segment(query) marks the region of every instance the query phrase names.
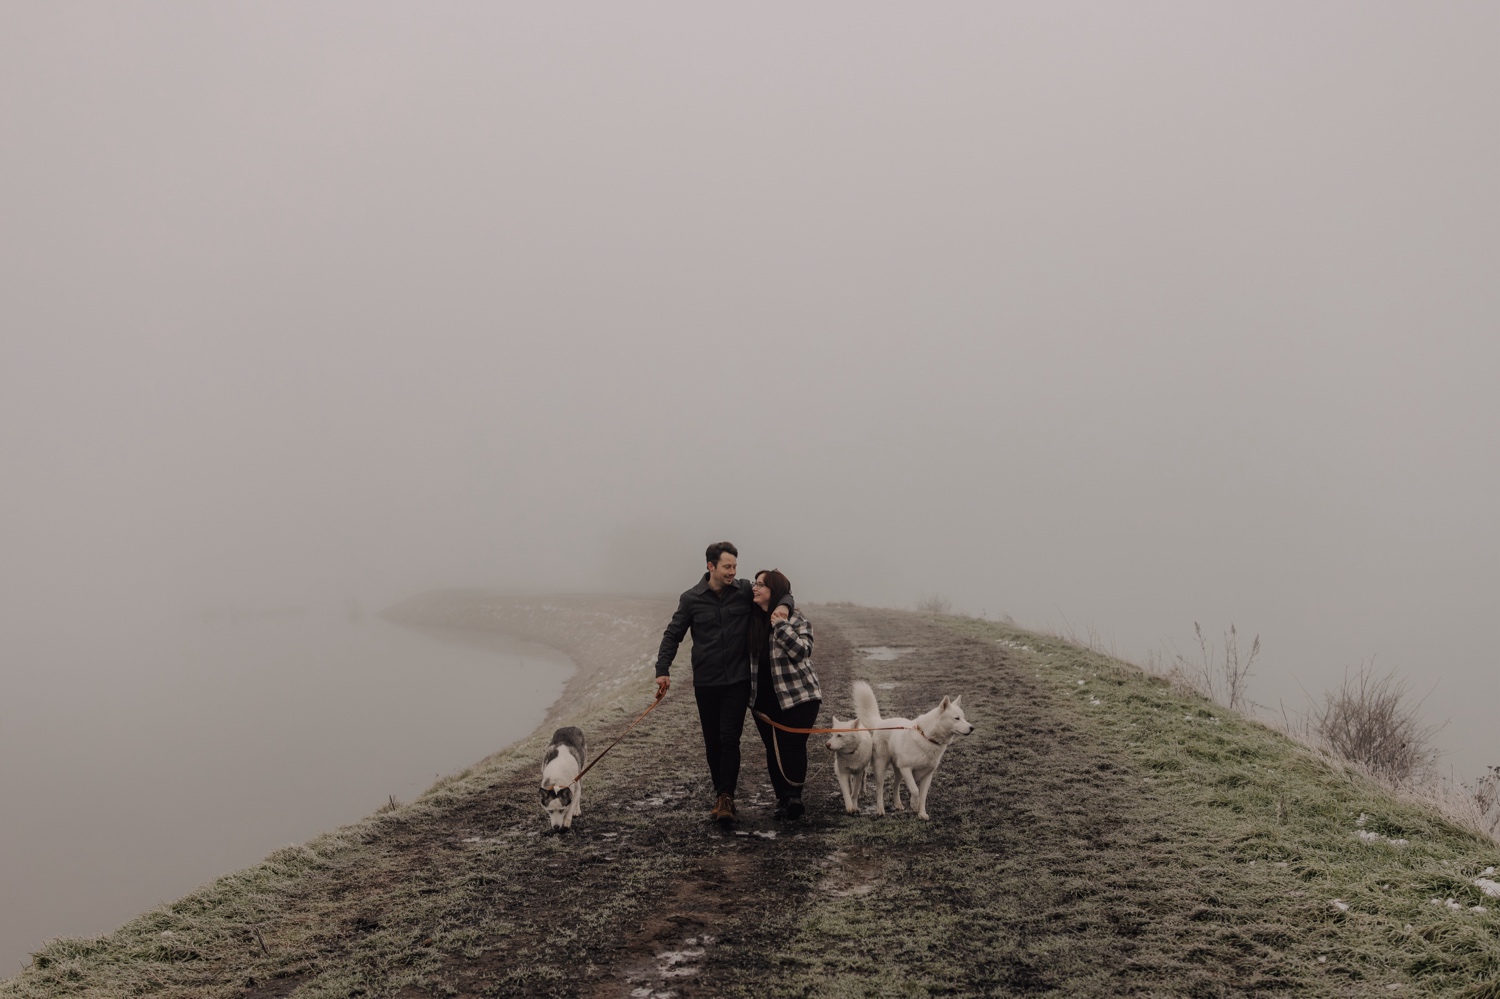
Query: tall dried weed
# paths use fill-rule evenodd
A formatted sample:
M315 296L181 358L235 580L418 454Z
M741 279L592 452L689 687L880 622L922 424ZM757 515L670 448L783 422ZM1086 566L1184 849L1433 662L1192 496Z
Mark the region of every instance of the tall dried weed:
M1248 709L1247 688L1254 664L1260 653L1260 639L1256 634L1247 654L1242 655L1238 642L1237 630L1233 622L1224 634L1222 650L1211 645L1205 637L1199 624L1195 621L1194 628L1200 651L1195 661L1184 655L1174 646L1171 651L1161 650L1148 653L1146 669L1232 710L1241 711Z
M1500 839L1500 766L1490 766L1486 775L1478 779L1471 791L1471 797L1478 814L1481 827L1496 839Z

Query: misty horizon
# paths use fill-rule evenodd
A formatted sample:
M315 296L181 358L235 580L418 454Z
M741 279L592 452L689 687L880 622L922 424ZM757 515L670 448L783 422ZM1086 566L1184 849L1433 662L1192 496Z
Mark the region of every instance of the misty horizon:
M1500 609L1496 371L1500 256L1500 12L1494 4L1028 5L761 7L749 13L663 3L633 10L333 3L315 7L13 4L0 18L0 296L4 302L0 619L9 635L44 626L92 629L105 649L113 618L358 599L367 612L432 587L678 592L696 580L708 541L733 539L746 570L781 567L800 599L902 607L941 594L960 611L1098 636L1131 660L1230 626L1263 640L1252 697L1297 707L1364 663L1411 678L1458 779L1500 763L1500 675L1489 627ZM7 641L7 674L39 669Z

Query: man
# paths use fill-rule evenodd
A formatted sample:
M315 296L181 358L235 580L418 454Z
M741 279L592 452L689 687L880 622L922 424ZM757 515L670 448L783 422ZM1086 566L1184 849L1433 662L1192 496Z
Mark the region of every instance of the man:
M683 638L691 631L693 646L691 656L695 694L716 801L710 817L726 826L736 819L734 799L740 765L740 741L751 688L747 628L751 614L756 612L750 581L737 579L737 548L730 542L717 542L706 548L707 571L699 584L681 594L678 607L664 633L655 670L660 696L670 687L669 670ZM785 620L795 603L789 593L772 612L772 622Z

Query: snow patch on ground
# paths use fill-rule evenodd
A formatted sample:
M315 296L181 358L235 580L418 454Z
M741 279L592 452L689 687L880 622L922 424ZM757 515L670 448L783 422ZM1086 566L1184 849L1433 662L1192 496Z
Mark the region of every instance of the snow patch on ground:
M697 973L700 969L693 964L702 960L706 953L704 947L684 947L684 949L664 951L656 955L659 973L666 977L686 977Z
M685 797L687 792L683 790L668 790L633 803L628 806L636 809L647 808L659 808L671 804L677 799Z
M1429 900L1431 905L1439 907L1445 907L1454 911L1461 911L1465 908L1459 901L1453 898L1442 899L1440 898L1433 898ZM1485 913L1488 911L1486 907L1478 905L1474 905L1469 907L1468 911L1476 913Z
M1373 844L1383 842L1394 847L1404 847L1409 845L1409 840L1402 838L1393 838L1384 836L1371 830L1362 829L1371 817L1362 811L1354 823L1358 827L1354 834L1362 841Z
M866 654L866 660L885 661L893 660L916 650L911 647L897 648L893 647L879 646L877 647L862 647L857 650Z
M1383 842L1391 846L1404 847L1409 845L1409 840L1402 838L1395 838L1385 837L1372 830L1356 830L1355 835L1364 842L1375 844Z

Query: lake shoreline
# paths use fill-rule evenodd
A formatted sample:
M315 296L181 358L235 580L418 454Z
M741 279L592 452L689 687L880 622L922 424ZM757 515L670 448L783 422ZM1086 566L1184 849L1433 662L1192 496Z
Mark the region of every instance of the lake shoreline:
M324 610L244 616L135 615L102 627L55 632L41 627L8 636L23 668L13 705L28 704L27 716L7 716L0 728L0 797L7 805L0 827L0 976L14 972L50 939L102 934L147 909L263 859L271 851L361 819L390 800L412 801L443 775L458 772L541 727L579 666L557 649L490 629L458 628L365 615L362 621ZM85 684L73 679L107 657L112 671ZM110 634L107 650L88 636Z
M639 686L639 701L646 702L653 693L655 640L673 612L674 598L663 595L511 595L483 589L454 589L423 592L380 611L380 618L406 626L454 628L499 634L556 650L572 660L576 669L535 730L500 749L506 749L544 729L560 725L582 711L596 699Z

